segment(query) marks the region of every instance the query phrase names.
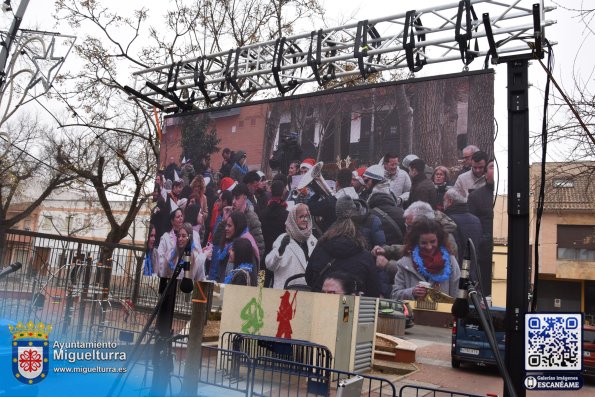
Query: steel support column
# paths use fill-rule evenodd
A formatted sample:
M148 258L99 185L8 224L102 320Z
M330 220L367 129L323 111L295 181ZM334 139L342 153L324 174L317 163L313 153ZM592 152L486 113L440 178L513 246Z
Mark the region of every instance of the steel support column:
M508 81L508 140L509 144L508 165L509 190L508 201L508 242L506 311L507 315L506 348L505 363L518 397L525 396L524 379L525 375L524 364L524 316L528 309L528 294L530 261L529 256L529 121L528 94L528 57L507 59ZM510 396L505 387L504 396Z

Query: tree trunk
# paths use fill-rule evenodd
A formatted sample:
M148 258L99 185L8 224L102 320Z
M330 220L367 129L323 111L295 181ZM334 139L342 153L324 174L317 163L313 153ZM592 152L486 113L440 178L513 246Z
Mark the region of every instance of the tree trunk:
M3 226L0 226L0 265L4 265L2 266L8 265L8 262L10 258L8 256L6 236L7 234L7 228Z
M413 150L412 142L413 120L413 110L411 106L409 97L405 90L405 84L400 84L395 87L395 106L398 116L398 122L400 138L400 144L397 150L400 153L411 153Z
M271 103L269 108L270 112L266 122L263 146L263 152L261 160L262 168L265 173L269 174L271 170L269 164L269 159L272 154L276 135L278 130L282 109L282 102L277 102L275 103ZM288 170L280 170L285 173Z
M477 75L469 76L469 96L468 115L467 144L472 144L478 146L481 150L486 152L492 158L494 154L493 143L494 132L493 128L494 124L494 91L493 74L488 75L483 74Z
M415 84L415 105L414 124L415 128L414 137L412 144L413 148L412 152L402 152L402 156L412 153L425 161L429 161L433 159L441 159L441 151L442 134L440 122L440 116L443 112L444 84L443 80L435 80Z
M458 104L458 96L453 94L457 92L460 79L454 80L444 80L445 89L448 94L444 96L444 110L440 115L441 119L440 138L440 144L441 150L439 159L435 159L436 163L428 165L433 167L440 165L451 167L456 165L458 160L457 143Z

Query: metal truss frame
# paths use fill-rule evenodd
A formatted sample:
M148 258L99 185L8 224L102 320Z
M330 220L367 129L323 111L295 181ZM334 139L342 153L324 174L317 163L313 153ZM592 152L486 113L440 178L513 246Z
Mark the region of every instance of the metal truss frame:
M545 14L555 8L545 7L542 0L537 5L528 0L464 0L458 2L371 20L366 20L351 24L244 46L226 51L133 72L137 80L135 88L127 87L129 94L165 111L176 112L214 106L225 98L235 94L240 103L249 101L262 91L276 89L280 95L296 91L306 84L328 88L333 82L353 76L365 78L374 75L387 79L386 71L407 67L411 73L419 72L425 65L460 60L465 70L472 61L479 57L492 57L492 63L498 63L499 56L531 52L540 53L545 27L556 22L545 19Z

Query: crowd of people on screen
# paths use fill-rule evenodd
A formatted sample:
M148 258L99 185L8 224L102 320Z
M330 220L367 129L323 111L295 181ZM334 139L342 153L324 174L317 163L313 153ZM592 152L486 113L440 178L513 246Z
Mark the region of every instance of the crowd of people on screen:
M288 168L268 179L263 171L247 169L247 152L240 150L234 152L227 148L222 151L223 162L218 172L196 173L192 164L184 159L178 165L172 157L169 165L159 172L155 186L148 244L144 270L145 274L169 279L178 261L190 258L190 273L193 279L255 286L260 283L267 287L283 289L301 286L316 292L350 294L397 299L422 299L432 290L452 296L456 295L461 264L469 238L477 250L477 262L481 275L480 283L484 295L490 295L494 174L494 164L487 154L471 144L463 149L462 165L454 169L439 165L431 167L422 159L410 153L400 162L397 154L388 153L377 163L355 169L339 168L330 192L312 183L298 191L295 183L315 166L315 160L308 158L290 163Z

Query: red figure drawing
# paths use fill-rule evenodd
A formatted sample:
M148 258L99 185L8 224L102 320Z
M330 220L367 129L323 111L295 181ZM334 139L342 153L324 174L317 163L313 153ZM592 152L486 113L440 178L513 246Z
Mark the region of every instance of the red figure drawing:
M296 306L296 299L297 291L295 291L292 299L290 303L290 292L286 290L281 297L281 301L278 309L277 316L277 320L279 324L277 332L276 337L281 338L291 339L292 335L291 319L295 316Z

